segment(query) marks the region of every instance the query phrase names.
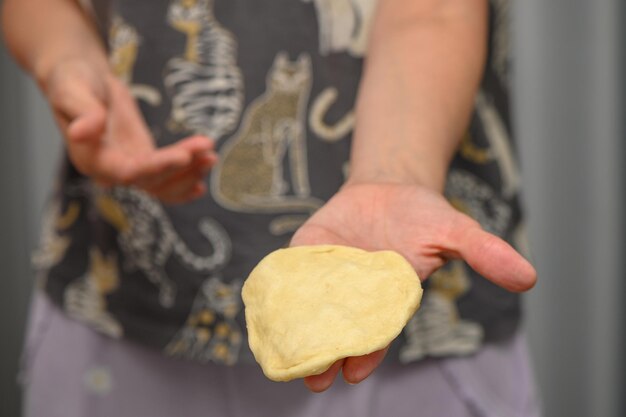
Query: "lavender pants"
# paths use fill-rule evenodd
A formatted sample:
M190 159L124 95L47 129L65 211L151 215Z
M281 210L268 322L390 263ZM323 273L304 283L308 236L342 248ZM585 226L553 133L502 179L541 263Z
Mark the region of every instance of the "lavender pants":
M43 296L38 294L35 299L27 337L22 376L25 393L25 417L283 417L492 417L537 417L539 412L524 338L521 334L502 344L485 346L476 356L461 358L431 359L412 365L387 365L380 368L363 383L352 387L339 380L326 393L310 394L300 381L277 383L267 380L255 364L226 367L209 364L204 365L165 358L158 353L126 342L109 339L66 317Z

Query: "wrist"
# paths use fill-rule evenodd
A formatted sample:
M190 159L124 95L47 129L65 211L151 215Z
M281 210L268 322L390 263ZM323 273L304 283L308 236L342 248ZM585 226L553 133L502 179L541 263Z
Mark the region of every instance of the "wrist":
M378 175L374 173L370 175L364 176L350 176L343 185L348 186L364 184L382 184L405 185L420 186L439 193L443 192L445 181L434 178L407 178L395 176L391 176L384 174Z
M51 50L50 53L44 54L33 60L30 72L37 83L44 93L48 92L51 84L56 77L62 73L69 73L62 75L70 75L70 73L79 72L81 76L89 74L100 79L107 79L111 74L110 68L105 56L91 51L85 51L85 53L55 53Z
M378 161L361 161L353 159L346 184L379 183L414 185L422 186L438 192L442 192L444 188L449 164L449 161L444 158L439 159L435 158L417 158L407 153L405 157L382 159Z

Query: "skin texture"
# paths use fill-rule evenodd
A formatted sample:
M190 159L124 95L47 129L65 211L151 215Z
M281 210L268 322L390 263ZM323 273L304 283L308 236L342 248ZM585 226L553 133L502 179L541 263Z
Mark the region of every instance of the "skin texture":
M105 186L124 185L140 188L167 203L183 203L201 196L206 190L203 179L217 159L211 139L198 136L186 138L172 145L158 149L127 87L112 75L104 49L89 19L74 0L6 0L3 5L2 27L7 45L17 60L37 81L52 110L64 138L70 159L80 172Z
M193 136L168 146L157 149L137 106L128 89L121 81L108 74L103 79L82 61L70 61L57 65L48 80L46 91L59 125L65 135L69 156L79 171L106 186L117 185L133 185L146 191L167 203L182 203L202 195L206 191L202 180L217 159L213 149L213 142L200 136Z
M449 164L467 127L476 92L482 75L486 51L487 35L487 0L379 0L358 95L356 113L356 123L351 156L351 182L385 183L389 182L423 185L436 190L442 191Z
M536 273L532 266L507 243L483 231L476 222L452 208L441 195L448 167L467 125L483 69L486 51L488 6L486 0L384 0L378 5L357 103L356 122L351 159L351 173L347 184L295 234L292 245L332 243L348 245L368 250L384 248L400 252L411 262L423 280L449 259L460 258L488 279L510 291L526 291L535 284ZM305 378L305 385L314 392L325 391L341 371L346 382L357 383L363 380L380 364L386 352L382 350L363 357L351 357L338 362L323 374Z
M295 234L292 245L339 244L367 249L391 249L401 253L410 261L421 278L425 278L448 259L462 258L488 279L510 291L524 291L534 286L536 274L532 266L503 241L481 230L476 222L452 208L441 195L448 166L467 124L485 58L487 23L487 0L380 0L376 15L357 103L356 122L351 160L351 174L348 183ZM85 174L106 185L123 184L140 187L166 202L185 202L205 192L200 180L216 160L208 138L192 137L168 147L157 149L126 87L112 77L103 48L90 21L73 0L4 0L2 27L7 45L20 64L37 80L53 109L73 162ZM305 378L305 383L312 391L319 392L328 388L341 370L347 382L359 383L373 371L385 355L384 350L364 356L341 359L322 375Z
M496 284L510 291L518 292L527 290L535 284L536 276L533 267L506 242L482 230L477 222L453 208L439 193L422 186L398 184L351 184L346 186L297 231L291 245L336 244L357 247L367 250L391 249L403 255L412 265L423 280L450 259L463 258L475 270ZM365 379L381 362L386 352L379 351L362 357L351 357L337 363L323 374L305 378L306 385L315 393L328 389L341 369L346 382L357 383Z

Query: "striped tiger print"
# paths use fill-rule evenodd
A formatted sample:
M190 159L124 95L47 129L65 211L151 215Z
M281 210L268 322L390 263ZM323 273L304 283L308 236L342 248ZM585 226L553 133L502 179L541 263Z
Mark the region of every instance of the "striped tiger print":
M241 72L236 63L237 45L235 38L215 18L213 11L213 0L173 0L169 6L167 18L168 22L173 28L186 34L187 43L184 55L171 59L166 66L164 80L165 87L172 100L172 107L168 126L172 132L190 132L205 135L217 140L234 129L239 120L243 104L243 80Z

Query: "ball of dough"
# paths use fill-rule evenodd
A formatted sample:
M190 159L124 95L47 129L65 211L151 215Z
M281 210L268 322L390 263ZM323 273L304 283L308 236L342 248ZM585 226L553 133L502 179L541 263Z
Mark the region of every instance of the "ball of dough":
M344 246L321 245L296 247L278 250L265 257L254 269L245 283L242 290L250 348L267 377L275 381L285 381L322 373L340 358L364 355L384 348L398 335L419 306L422 291L419 278L410 264L400 254L390 251L371 252Z

